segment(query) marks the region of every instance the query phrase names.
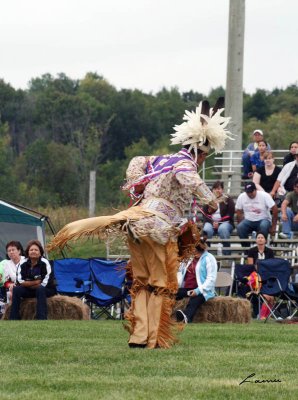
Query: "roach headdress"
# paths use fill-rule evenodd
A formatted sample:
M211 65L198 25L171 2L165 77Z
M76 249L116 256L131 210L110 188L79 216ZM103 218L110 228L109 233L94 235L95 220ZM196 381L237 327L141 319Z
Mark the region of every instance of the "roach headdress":
M215 153L221 152L224 148L227 139L235 140L232 137L232 133L226 129L227 126L231 118L220 116L224 110L224 98L220 97L217 101L214 107L210 109L209 102L205 100L201 102L195 111L188 111L186 110L183 118L184 122L180 125L175 125L173 129L177 132L172 134L171 143L173 145L177 144L190 145L189 151L194 151L197 160L197 151L198 149L208 153L210 149L214 149Z

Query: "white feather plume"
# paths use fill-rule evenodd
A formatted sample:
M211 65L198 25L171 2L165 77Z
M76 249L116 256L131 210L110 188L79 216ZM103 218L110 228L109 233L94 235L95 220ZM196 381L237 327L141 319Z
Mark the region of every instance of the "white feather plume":
M217 153L221 152L224 148L227 139L234 140L232 136L233 134L229 131L226 128L231 118L221 116L221 114L224 110L224 108L220 109L212 116L213 111L212 107L208 115L201 114L202 102L197 106L195 112L186 110L183 119L185 122L179 125L175 125L173 129L177 132L171 134L171 145L179 144L186 145L191 145L189 150L196 149L203 145L208 138L209 146ZM204 122L201 122L201 117Z

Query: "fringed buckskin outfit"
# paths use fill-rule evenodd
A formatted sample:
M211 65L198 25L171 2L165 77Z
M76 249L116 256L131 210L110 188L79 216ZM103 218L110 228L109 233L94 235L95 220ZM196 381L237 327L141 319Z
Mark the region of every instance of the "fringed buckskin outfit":
M133 207L111 216L96 217L73 222L65 226L54 238L48 249L63 248L69 240L96 235L102 239L112 236L119 236L120 232L126 234L131 255L131 263L133 275L133 282L131 291L132 303L127 315L128 323L127 327L130 333L129 343L131 347L168 348L176 341L173 330L175 322L170 319L178 286L177 282L178 256L177 240L184 210L191 204L194 196L203 204L210 204L214 209L215 197L197 173L197 161L200 156L200 164L212 147L217 153L223 150L227 138L231 139L230 132L225 129L230 119L221 116L223 103L223 98L219 98L213 110L207 101L201 102L194 112L185 112L183 124L174 126L175 133L172 134L171 144L179 144L186 147L174 155L141 157L136 157L132 159L127 170L127 182L122 189L130 191L131 196L137 201Z
M185 148L176 154L169 156L136 157L132 159L127 170L127 183L124 188L131 189L143 183L145 187L142 199L139 204L143 209L152 213L154 215L129 223L128 231L130 234L128 238L133 275L132 296L132 305L126 316L130 323L129 329L130 333L129 343L145 345L149 348L161 347L165 348L169 347L176 341L171 329L175 323L170 319L178 286L177 280L178 258L177 237L180 231L179 227L181 223L183 212L191 203L194 195L206 203L212 202L215 198L197 173L197 165L194 161L192 156Z

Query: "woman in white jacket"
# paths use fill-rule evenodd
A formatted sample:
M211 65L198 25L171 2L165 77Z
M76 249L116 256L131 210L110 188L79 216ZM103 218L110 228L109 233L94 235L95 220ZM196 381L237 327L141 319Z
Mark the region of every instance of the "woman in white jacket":
M5 280L4 286L7 291L7 302L11 302L12 292L14 285L15 287L17 269L21 263L25 260L23 247L19 241L9 241L6 245L7 260L3 260L4 278L4 282Z
M279 174L270 194L273 198L276 194L276 192L281 195L285 195L285 193L293 190L294 182L297 177L298 169L298 150L297 148L295 156L295 160L284 165L284 166Z
M215 257L206 250L206 245L202 243L199 243L196 248L196 252L193 259L188 262L182 272L182 287L179 288L176 298L178 300L189 295L190 298L185 310L176 310L176 317L177 321L186 323L191 322L198 308L208 300L215 297L215 283L217 275L217 263Z

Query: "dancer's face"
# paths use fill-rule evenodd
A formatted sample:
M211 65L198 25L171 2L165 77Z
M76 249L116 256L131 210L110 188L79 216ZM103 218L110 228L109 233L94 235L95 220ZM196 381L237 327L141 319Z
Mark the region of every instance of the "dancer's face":
M207 155L207 153L203 152L201 153L199 153L197 157L197 163L199 166L203 164L206 159Z

